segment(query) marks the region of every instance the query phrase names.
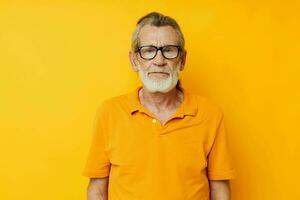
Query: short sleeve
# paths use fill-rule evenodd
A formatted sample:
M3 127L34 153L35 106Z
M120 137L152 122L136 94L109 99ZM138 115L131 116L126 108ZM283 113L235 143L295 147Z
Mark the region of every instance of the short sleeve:
M229 149L226 131L224 120L224 115L222 109L219 114L216 132L213 144L209 154L208 155L208 167L207 171L208 179L211 180L220 180L231 179L235 178L236 174L232 161L231 156Z
M110 166L110 162L106 152L107 140L107 134L105 128L105 111L104 104L102 104L98 109L94 120L93 129L93 134L91 143L88 154L87 159L82 175L87 177L94 178L101 178L109 176Z

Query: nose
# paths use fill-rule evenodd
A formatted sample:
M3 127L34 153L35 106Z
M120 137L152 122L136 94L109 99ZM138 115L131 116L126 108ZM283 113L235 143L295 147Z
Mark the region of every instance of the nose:
M158 52L157 50L157 55L155 57L153 62L155 62L153 64L157 66L164 66L166 64L165 59L162 54L161 50L159 50Z

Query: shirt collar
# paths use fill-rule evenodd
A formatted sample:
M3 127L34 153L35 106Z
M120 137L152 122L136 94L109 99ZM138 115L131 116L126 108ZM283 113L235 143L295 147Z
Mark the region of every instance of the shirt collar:
M174 117L184 117L185 115L189 115L194 116L197 114L198 108L197 102L195 98L195 96L191 95L186 89L181 86L181 89L183 93L183 101L179 107L174 115ZM138 94L139 90L143 87L140 85L133 90L133 91L128 94L129 106L129 110L130 114L134 114L137 111L147 113L149 114L149 111L140 103Z

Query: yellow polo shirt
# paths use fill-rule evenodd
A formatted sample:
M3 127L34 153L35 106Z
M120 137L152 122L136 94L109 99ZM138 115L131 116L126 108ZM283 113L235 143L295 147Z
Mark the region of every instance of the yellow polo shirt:
M113 97L104 101L97 111L94 133L86 164L81 175L89 177L109 177L108 200L209 200L209 180L222 180L235 178L235 171L231 160L224 123L224 116L221 108L202 96L190 93L182 88L184 99L180 106L167 123L163 125L144 107L140 104L138 96L140 86L130 93Z

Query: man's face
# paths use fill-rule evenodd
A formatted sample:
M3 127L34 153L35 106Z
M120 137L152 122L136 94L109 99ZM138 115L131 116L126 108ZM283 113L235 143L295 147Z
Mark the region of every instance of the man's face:
M185 61L186 52L179 52L178 56L172 59L168 59L163 56L161 51L157 51L156 56L152 59L147 60L147 59L142 58L140 54L132 52L130 53L130 57L132 65L134 71L138 72L144 86L151 92L160 92L165 93L169 91L175 87L179 77L180 70L183 70L183 68ZM157 26L145 25L141 30L139 34L139 46L154 45L152 46L160 47L168 45L179 45L179 39L177 34L175 30L170 26L156 27ZM164 54L167 55L167 53Z

